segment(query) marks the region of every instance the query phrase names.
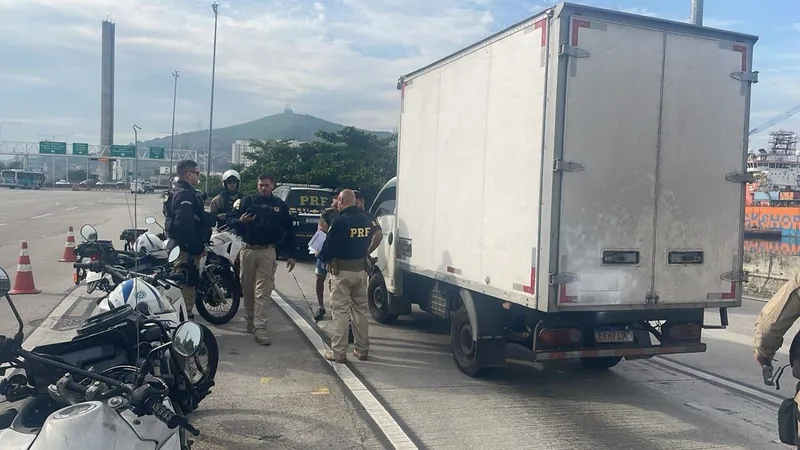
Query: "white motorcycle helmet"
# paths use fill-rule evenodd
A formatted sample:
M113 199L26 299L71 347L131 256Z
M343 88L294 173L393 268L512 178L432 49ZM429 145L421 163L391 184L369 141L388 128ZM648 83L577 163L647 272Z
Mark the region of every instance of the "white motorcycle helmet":
M241 180L240 174L237 171L233 170L228 170L223 173L221 178L223 186L230 178L235 178L239 183Z
M111 309L119 307L127 304L136 309L138 304L145 303L150 314L160 314L174 311L173 307L167 299L163 297L154 286L140 279L128 279L119 284L108 296L106 299Z
M168 259L168 252L165 243L154 233L147 232L139 236L134 243L134 252L139 255L149 255L159 259Z

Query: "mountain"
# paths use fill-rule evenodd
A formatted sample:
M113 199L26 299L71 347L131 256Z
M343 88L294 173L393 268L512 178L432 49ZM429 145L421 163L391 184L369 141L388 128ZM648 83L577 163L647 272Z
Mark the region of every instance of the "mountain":
M235 140L247 140L252 139L261 140L282 139L304 141L310 141L317 138L313 135L318 131L334 132L340 130L346 126L331 122L305 114L297 114L288 108L283 113L268 116L246 123L215 129L212 135L212 152L215 161L229 162L231 155L231 146ZM186 149L200 151L206 151L208 142L208 130L200 130L175 135L175 148ZM170 148L171 140L169 136L139 143L142 146ZM389 132L372 132L382 137L389 136Z

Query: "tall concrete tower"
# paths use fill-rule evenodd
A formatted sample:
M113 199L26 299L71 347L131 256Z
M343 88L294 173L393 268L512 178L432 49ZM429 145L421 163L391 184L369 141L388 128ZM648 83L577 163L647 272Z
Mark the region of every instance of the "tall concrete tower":
M109 146L113 144L114 122L114 80L115 58L115 24L106 19L102 23L101 84L101 119L100 142L100 146ZM111 165L107 162L98 162L98 175L100 181L108 181L111 176ZM107 157L111 155L108 150L102 150L101 156Z

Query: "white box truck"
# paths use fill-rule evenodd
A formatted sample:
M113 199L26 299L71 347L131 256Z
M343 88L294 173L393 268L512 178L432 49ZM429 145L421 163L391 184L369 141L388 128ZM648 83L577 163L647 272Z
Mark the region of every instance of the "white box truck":
M741 306L741 283L748 281L743 266L744 183L752 180L746 169L751 84L757 82L757 72L751 71L754 36L572 4L562 3L443 59L400 78L401 114L396 177L384 186L371 208L385 232L369 287L370 313L384 324L410 312L412 303L451 322L452 351L459 370L471 376L506 362L506 343L520 343L533 351L537 360L579 359L589 368L606 369L625 359L705 351L700 330L727 326L727 308ZM720 325L704 324L704 309L720 308Z

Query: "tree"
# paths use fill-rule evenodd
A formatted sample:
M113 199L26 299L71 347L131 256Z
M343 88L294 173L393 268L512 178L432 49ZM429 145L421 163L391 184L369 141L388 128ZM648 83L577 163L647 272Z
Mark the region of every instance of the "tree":
M396 175L396 159L397 137L395 133L384 139L372 133L352 127L347 127L339 131L333 132L320 131L316 133L318 140L296 144L286 140L251 141L252 152L247 152L246 156L253 161L252 165L240 172L243 178L241 188L244 193L255 192L257 175L265 172L273 174L279 182L288 182L314 184L333 188L337 187L356 188L362 190L367 197L373 197L386 181Z
M23 165L21 161L15 160L14 160L7 163L5 168L8 169L23 169Z

